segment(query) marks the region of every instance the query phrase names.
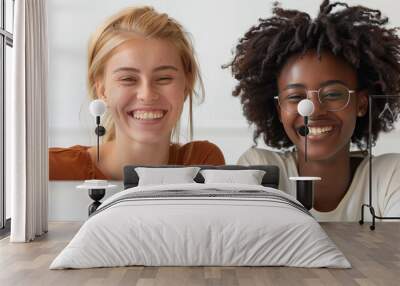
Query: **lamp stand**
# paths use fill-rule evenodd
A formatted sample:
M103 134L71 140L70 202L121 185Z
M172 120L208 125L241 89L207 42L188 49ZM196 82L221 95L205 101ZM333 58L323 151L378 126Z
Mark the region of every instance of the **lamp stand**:
M88 212L89 216L94 212L97 210L97 209L101 204L100 200L105 196L106 189L88 189L88 193L90 198L95 201L88 207ZM100 159L99 144L99 138L104 135L106 131L104 127L100 125L100 116L96 116L96 123L97 127L95 129L95 133L97 137L97 144L96 148L97 154L97 162L99 163ZM94 179L96 179L95 176Z
M399 95L370 95L369 98L369 124L368 141L368 145L369 173L369 203L367 204L362 204L361 209L361 219L359 220L359 224L363 226L364 220L364 209L365 207L369 208L370 212L372 216L372 225L370 225L370 230L375 230L375 221L376 219L385 220L399 220L400 218L400 217L384 217L378 216L375 214L375 210L372 204L372 144L371 140L372 126L372 98L376 98L399 97Z

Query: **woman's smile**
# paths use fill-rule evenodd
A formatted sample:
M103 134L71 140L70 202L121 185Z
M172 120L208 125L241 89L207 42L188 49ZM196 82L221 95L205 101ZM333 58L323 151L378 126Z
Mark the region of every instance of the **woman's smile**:
M146 120L144 121L153 120L157 120L161 119L164 115L164 111L160 110L154 111L143 111L139 110L141 111L134 111L128 114L131 116L135 119L142 120L140 121Z
M338 133L339 129L338 124L330 122L323 122L319 123L312 123L308 124L309 133L307 138L312 141L317 141L326 139ZM302 125L295 128L299 136L303 137L300 133L300 129L304 127L304 125Z
M159 126L163 125L168 115L168 110L164 109L153 108L151 109L134 109L127 112L128 118L128 125L132 124L137 127L142 128L148 128L152 126Z

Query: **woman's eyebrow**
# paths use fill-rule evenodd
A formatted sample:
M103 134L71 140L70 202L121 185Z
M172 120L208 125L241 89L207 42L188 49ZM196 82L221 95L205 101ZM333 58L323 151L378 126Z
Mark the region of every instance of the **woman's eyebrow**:
M160 66L156 68L153 69L154 72L166 70L171 70L178 71L178 68L172 65L164 65Z
M307 87L303 84L297 83L292 83L294 84L289 84L282 90L285 90L295 88L305 88Z
M169 70L178 71L178 68L172 65L161 65L163 66L159 66L153 69L153 72L161 71L165 70ZM140 70L140 69L135 68L131 67L119 67L113 71L113 73L117 73L123 71L128 71L138 73L142 72Z
M320 84L320 87L324 87L332 84L341 84L347 86L347 84L341 80L327 80L329 81L325 81Z
M112 72L115 73L123 71L128 71L138 73L140 72L140 70L136 68L130 67L120 67L116 69Z
M318 86L323 87L333 84L341 84L347 86L347 85L344 81L340 80L328 80L323 82ZM307 87L303 84L299 83L292 83L294 84L289 84L283 89L285 90L293 88L305 88Z

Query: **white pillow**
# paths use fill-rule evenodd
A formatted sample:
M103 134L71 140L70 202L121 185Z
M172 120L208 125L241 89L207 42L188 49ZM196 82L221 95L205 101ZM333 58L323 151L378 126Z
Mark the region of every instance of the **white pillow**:
M153 185L176 184L191 183L195 183L194 179L201 168L197 167L193 167L171 168L166 167L162 168L154 168L138 167L134 169L137 173L139 178L138 186Z
M201 170L200 172L204 178L206 183L235 183L242 184L257 185L261 185L262 179L266 172L262 170L225 170L211 169Z

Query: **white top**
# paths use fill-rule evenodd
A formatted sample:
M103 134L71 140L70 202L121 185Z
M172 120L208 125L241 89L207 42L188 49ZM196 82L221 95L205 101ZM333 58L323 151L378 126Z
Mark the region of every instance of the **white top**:
M400 154L386 154L378 156L372 158L372 202L377 216L393 216L400 217ZM336 209L328 212L320 212L313 209L310 211L318 221L358 221L361 217L361 207L362 203L369 203L369 170L368 157L365 157L358 167L348 190ZM296 165L296 161L295 152L278 152L257 148L250 148L238 160L238 165L274 165L278 166L280 170L279 189L293 196L296 196L296 181L289 181L289 177L295 177L299 176ZM364 217L367 221L372 219L368 208L364 208Z

